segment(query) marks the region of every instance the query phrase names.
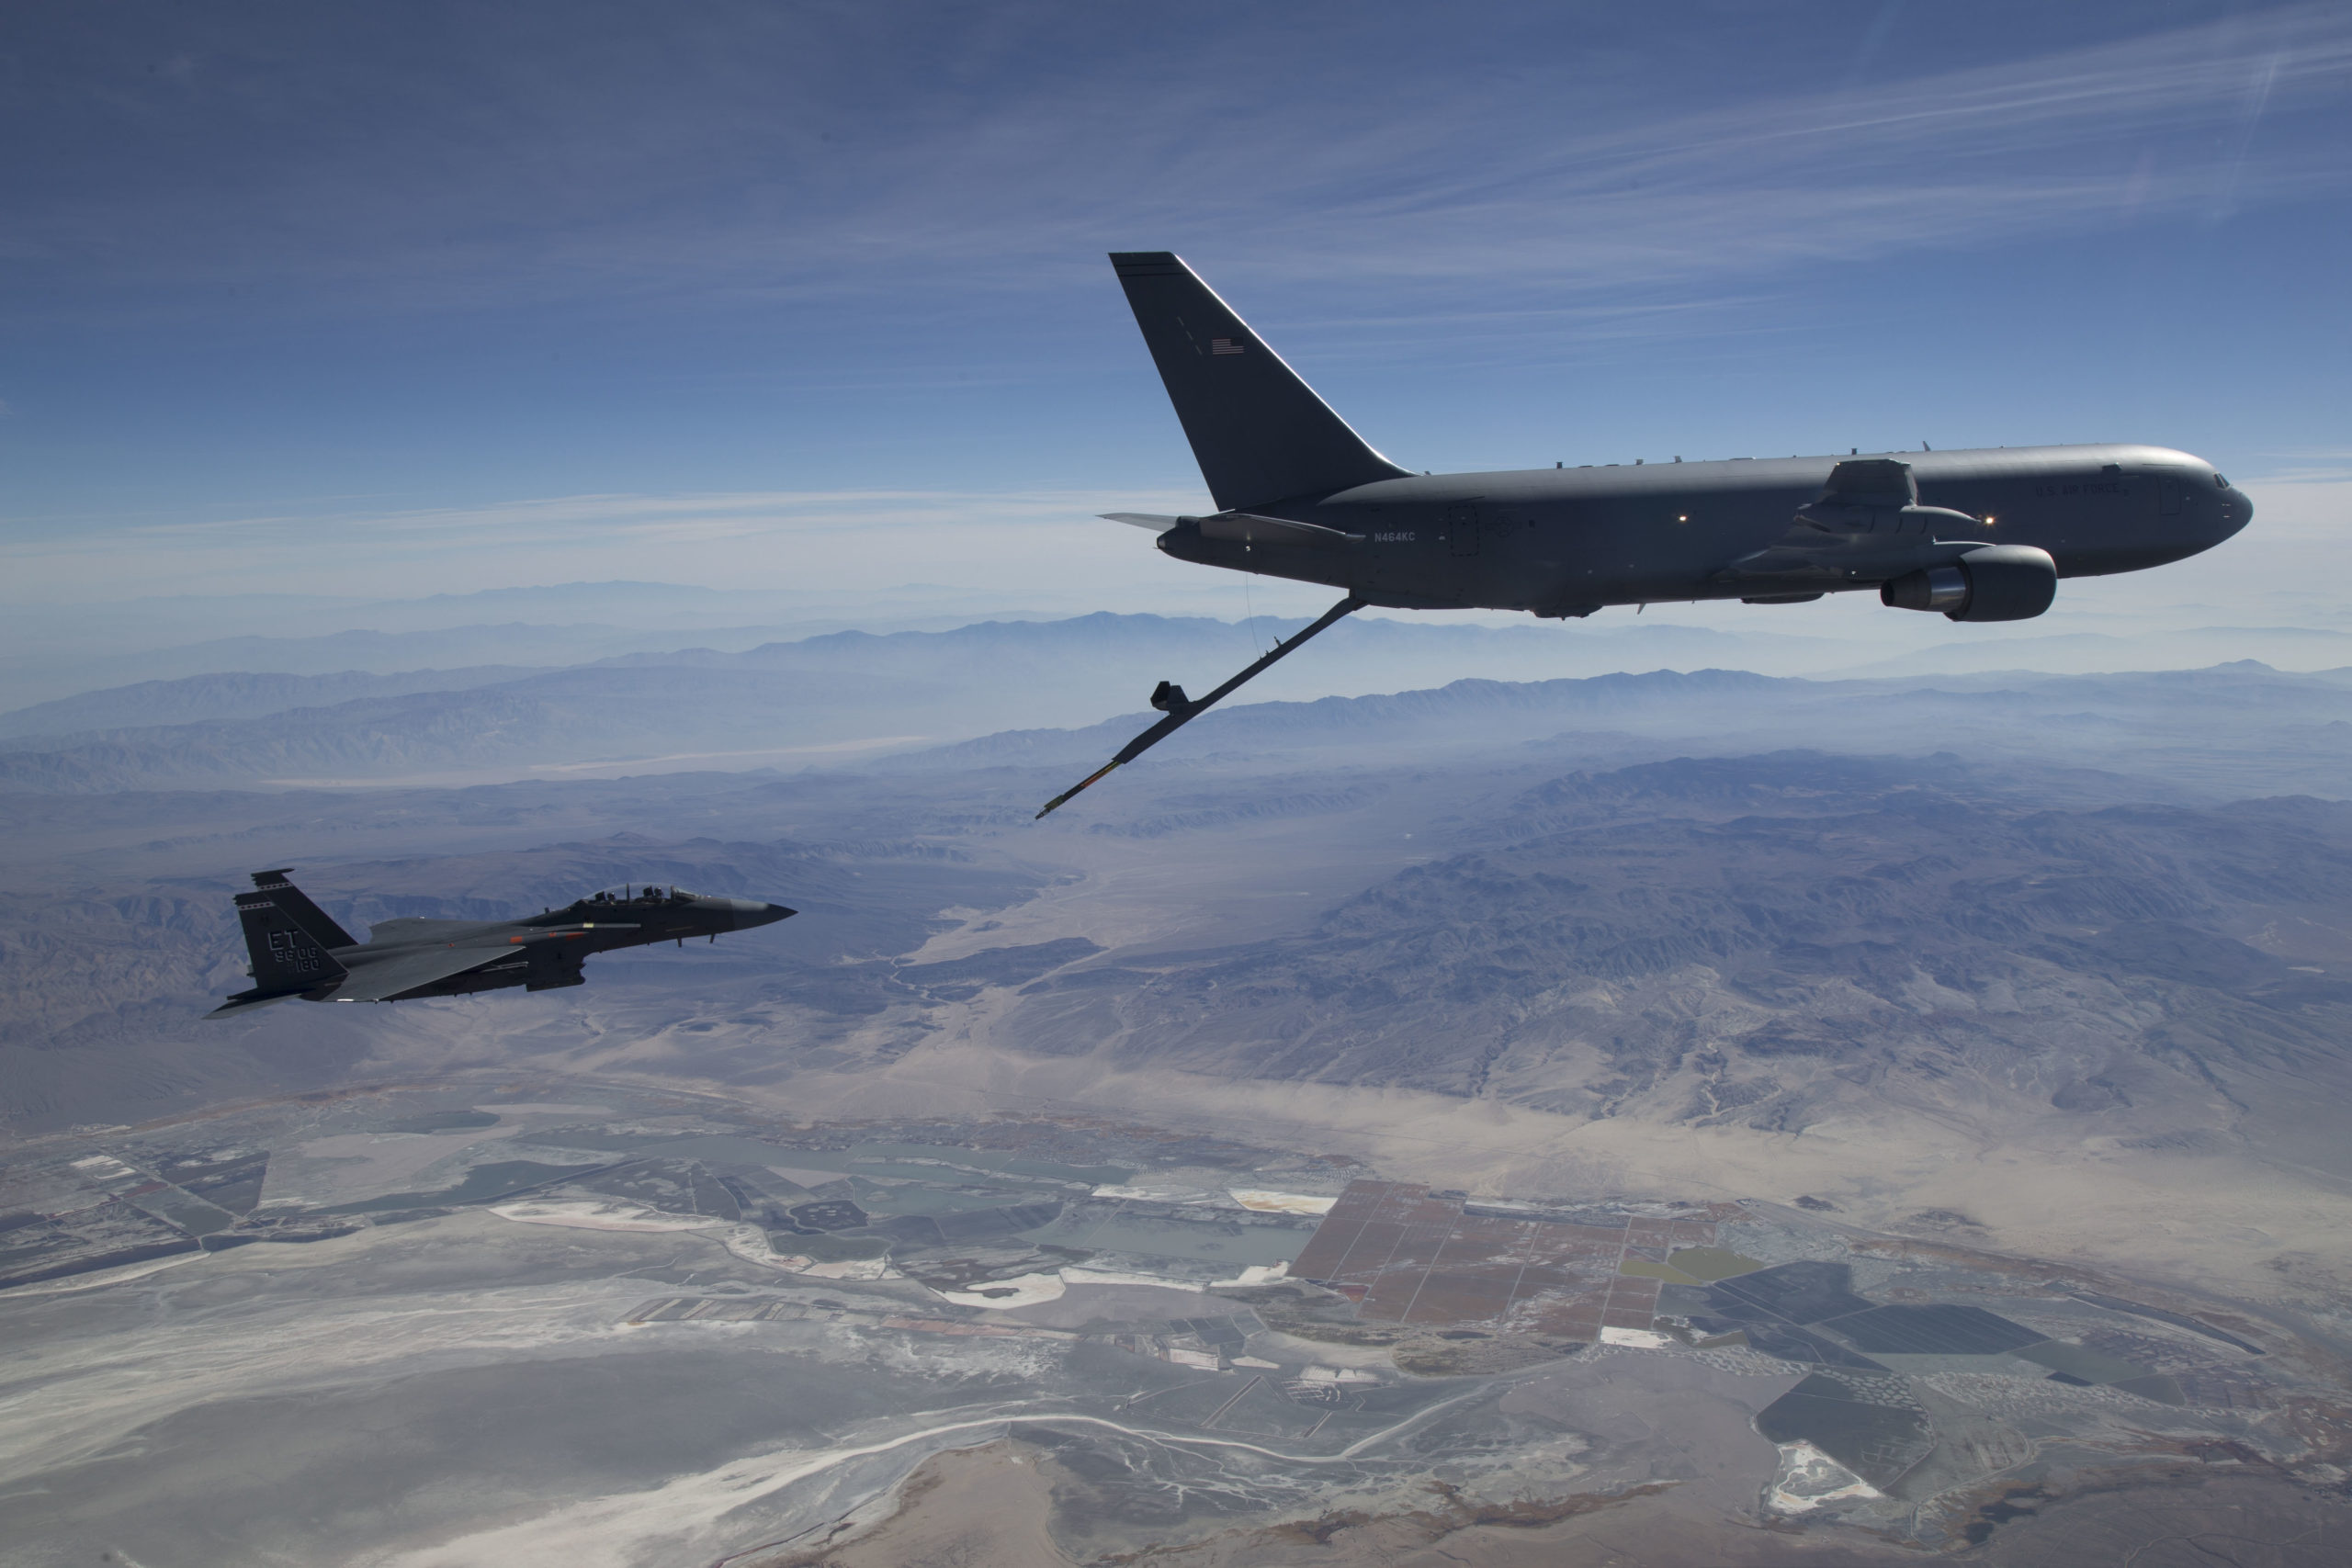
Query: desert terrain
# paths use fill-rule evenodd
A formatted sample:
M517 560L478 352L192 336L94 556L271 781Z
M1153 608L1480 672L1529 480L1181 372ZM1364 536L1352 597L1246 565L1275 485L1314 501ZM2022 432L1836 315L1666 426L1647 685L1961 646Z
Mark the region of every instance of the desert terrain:
M2000 1564L2134 1558L2316 1564L2340 1555L2352 1415L2352 1173L2339 1139L2352 967L2352 677L2235 664L2199 671L1819 679L1670 671L1263 703L1219 713L1043 824L1033 813L1140 726L1128 716L774 768L297 786L191 768L185 735L23 750L6 812L0 1300L10 1343L5 1561L506 1562L1888 1562L1930 1549ZM340 920L512 915L628 881L789 902L799 919L696 949L603 956L580 990L200 1019L243 976L229 897L254 866L283 865Z

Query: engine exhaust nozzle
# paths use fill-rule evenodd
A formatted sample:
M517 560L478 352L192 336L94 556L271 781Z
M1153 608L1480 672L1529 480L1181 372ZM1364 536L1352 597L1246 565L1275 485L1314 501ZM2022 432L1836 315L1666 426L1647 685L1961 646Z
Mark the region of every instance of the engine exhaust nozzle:
M1911 610L1951 613L1963 610L1970 597L1971 585L1968 574L1958 564L1919 570L1884 582L1881 590L1882 603L1887 606Z

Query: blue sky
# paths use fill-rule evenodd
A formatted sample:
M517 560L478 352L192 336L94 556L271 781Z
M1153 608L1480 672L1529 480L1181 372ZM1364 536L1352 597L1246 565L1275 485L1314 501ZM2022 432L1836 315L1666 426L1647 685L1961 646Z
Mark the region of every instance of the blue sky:
M1031 582L1136 609L1185 570L1088 512L1192 503L1199 483L1102 252L1161 246L1182 252L1377 445L1415 468L2134 438L2195 450L2243 480L2293 481L2263 520L2325 535L2344 513L2352 402L2352 9L2201 4L1453 6L602 5L17 7L0 46L0 440L2 598L91 599L237 588L401 592L616 577L766 586L969 581L978 603Z

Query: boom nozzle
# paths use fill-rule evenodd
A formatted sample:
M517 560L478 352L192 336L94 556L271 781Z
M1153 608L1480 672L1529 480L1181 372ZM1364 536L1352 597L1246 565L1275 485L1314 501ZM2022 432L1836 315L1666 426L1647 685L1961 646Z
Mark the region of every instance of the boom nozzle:
M1048 802L1032 819L1041 819L1121 765L1119 761L1114 761L1083 780L1079 784Z

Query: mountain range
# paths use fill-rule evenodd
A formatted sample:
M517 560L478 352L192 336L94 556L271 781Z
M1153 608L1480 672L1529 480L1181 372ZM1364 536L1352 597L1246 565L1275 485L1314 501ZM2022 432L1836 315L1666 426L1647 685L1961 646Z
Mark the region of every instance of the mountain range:
M551 670L490 665L385 674L217 673L91 692L0 716L0 789L58 791L412 782L456 784L592 773L825 765L1046 728L1148 722L1137 701L1160 678L1205 688L1300 624L1099 615L1064 620L986 622L938 631L839 632L729 652L708 649L635 653ZM2258 685L2262 725L2307 713L2313 768L2346 755L2336 723L2344 672L2290 675L2245 662L2203 678L1949 673L1826 682L1721 671L1500 682L1480 673L1450 682L1438 699L1416 680L1432 670L1521 672L1589 650L1545 626L1497 627L1362 619L1348 621L1245 692L1250 706L1212 716L1175 744L1190 747L1272 723L1297 737L1409 722L1417 704L1442 728L1509 716L1533 736L1545 725L1612 728L1748 748L1771 745L1770 727L1748 724L1746 694L1778 690L1826 739L1842 745L1918 745L1943 736L2015 745L2018 724L2060 724L2086 755L2122 745L2200 745L2246 721L2242 702ZM1664 625L1652 630L1660 651L1690 653L1721 634ZM2073 726L2068 712L2086 704L2105 706L2098 720ZM1298 698L1331 689L1381 694Z

